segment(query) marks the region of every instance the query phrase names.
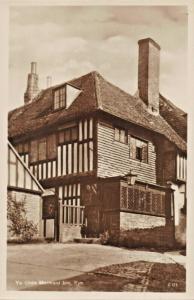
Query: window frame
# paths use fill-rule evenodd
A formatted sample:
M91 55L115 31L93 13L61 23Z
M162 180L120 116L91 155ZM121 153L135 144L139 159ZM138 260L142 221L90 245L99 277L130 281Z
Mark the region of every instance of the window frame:
M70 127L68 127L63 129L58 132L57 137L57 145L61 145L70 144L76 142L78 142L79 136L79 131L78 124L75 125ZM65 140L65 132L68 132L69 130L69 136L70 136L68 140ZM73 134L74 133L72 133L75 128L77 133L77 134L76 138L72 138ZM59 134L63 134L63 139L61 142L60 139Z
M149 141L133 135L129 135L128 141L129 147L129 159L131 159L137 161L141 163L144 163L149 164ZM135 143L135 154L133 158L130 153L131 153L131 139L134 139L136 141L142 142L142 143L146 145L147 146L141 146L143 147L137 146ZM143 148L146 147L146 152L147 152L146 156L146 160L144 159L143 158ZM138 158L137 155L137 149L142 149L140 150L141 154L141 158Z
M186 182L187 178L187 156L185 154L181 153L177 153L176 156L176 179L180 181Z
M119 126L114 126L114 141L127 145L128 143L128 130ZM121 132L124 132L124 141L121 140ZM116 131L118 131L119 135L119 139L116 138Z
M33 165L39 163L50 161L56 160L57 156L57 137L55 137L55 144L56 146L55 157L49 158L50 156L48 158L48 152L49 154L48 147L48 137L52 136L54 134L51 134L44 137L39 138L35 140L31 140L30 145L29 161L30 165ZM45 159L40 159L39 145L42 143L43 143L44 140L46 144L45 147L46 150ZM36 143L36 147L37 159L32 161L32 148L31 143L34 142ZM56 135L55 133L54 135Z
M59 109L66 108L66 85L64 85L59 87L58 87L53 90L53 107L54 111L61 110ZM57 94L58 92L58 96ZM57 106L56 104L57 102Z

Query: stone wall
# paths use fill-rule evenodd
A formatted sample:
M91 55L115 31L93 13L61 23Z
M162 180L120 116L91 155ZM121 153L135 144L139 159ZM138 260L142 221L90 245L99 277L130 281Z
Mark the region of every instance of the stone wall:
M37 234L36 238L42 238L43 236L42 217L42 200L41 195L35 194L26 193L21 191L8 191L8 197L12 197L10 198L15 199L18 201L25 201L26 216L29 221L33 221L33 223L37 225L38 229L38 236ZM12 236L8 229L8 235L7 237L8 239L15 238L17 237Z

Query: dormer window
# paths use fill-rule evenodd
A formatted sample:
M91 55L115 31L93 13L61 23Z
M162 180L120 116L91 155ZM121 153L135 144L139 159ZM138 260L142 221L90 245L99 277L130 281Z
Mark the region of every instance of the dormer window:
M54 91L54 109L58 109L66 106L66 96L65 87L62 87Z
M61 86L54 90L54 110L56 110L62 108L68 108L78 96L81 92L82 91L68 84Z

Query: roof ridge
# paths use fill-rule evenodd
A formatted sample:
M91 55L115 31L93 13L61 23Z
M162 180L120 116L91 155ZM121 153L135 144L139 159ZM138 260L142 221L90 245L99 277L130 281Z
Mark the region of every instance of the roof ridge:
M160 93L159 92L159 97L163 100L168 103L168 105L172 107L173 108L178 109L182 114L182 116L187 115L187 112L184 111L179 107L173 103L167 98Z

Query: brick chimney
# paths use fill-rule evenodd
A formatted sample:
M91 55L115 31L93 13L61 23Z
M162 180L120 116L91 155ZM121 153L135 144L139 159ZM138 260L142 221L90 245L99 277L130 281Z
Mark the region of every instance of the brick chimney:
M160 47L155 41L150 38L145 38L147 39L142 39L138 41L139 46L139 50L138 73L138 86L139 94L140 98L144 101L148 108L149 112L155 115L159 114L159 76L160 54Z
M38 82L38 77L36 69L37 67L37 63L35 62L31 62L31 73L28 74L27 84L27 88L25 93L24 96L24 103L27 104L33 101L34 97L39 93Z

